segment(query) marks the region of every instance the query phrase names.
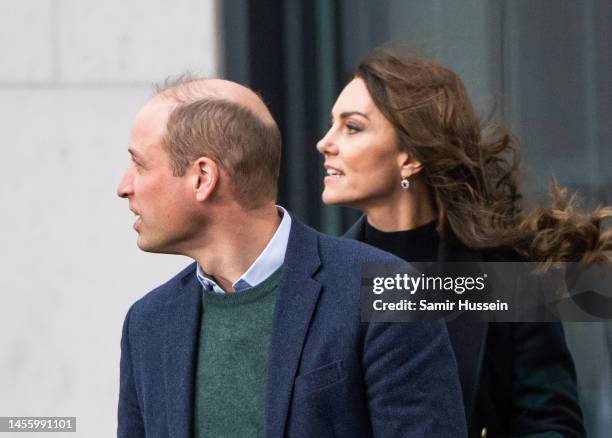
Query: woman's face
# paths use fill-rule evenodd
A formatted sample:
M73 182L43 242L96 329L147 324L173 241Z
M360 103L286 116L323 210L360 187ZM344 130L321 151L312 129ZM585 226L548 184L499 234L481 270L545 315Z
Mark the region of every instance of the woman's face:
M339 96L332 110L331 128L317 144L317 150L324 155L327 174L324 180L323 203L328 204L340 204L364 210L369 206L388 201L400 191L401 166L408 154L398 150L394 128L374 104L363 80L355 77L344 89Z

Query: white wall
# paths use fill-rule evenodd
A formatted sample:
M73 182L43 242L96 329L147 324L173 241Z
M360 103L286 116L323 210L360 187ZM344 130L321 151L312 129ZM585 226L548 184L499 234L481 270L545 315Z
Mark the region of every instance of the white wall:
M0 222L0 416L77 416L77 433L68 436L107 437L115 435L121 326L129 305L189 262L186 258L145 254L137 249L127 202L116 197L115 188L128 161L127 144L132 117L151 94L151 84L186 70L212 77L217 71L216 8L214 0L116 0L94 1L72 0L1 0L0 9L0 121L2 136L0 167Z

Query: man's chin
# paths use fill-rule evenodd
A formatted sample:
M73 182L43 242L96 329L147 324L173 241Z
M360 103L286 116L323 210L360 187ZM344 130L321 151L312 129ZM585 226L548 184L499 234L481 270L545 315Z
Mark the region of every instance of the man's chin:
M166 242L154 242L146 239L140 234L137 240L137 245L140 250L144 252L152 253L165 254L181 255L183 254L171 245Z
M139 235L138 239L137 240L137 245L140 250L145 252L156 253L165 253L161 247L159 246L161 245L156 245L151 242L144 239L142 235Z

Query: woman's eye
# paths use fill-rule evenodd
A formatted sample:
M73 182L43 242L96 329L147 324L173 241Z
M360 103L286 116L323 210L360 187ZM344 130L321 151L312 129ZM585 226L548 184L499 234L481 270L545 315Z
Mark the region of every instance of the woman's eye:
M361 131L361 129L360 127L356 125L351 123L347 123L346 126L347 129L350 135L351 134L356 133Z

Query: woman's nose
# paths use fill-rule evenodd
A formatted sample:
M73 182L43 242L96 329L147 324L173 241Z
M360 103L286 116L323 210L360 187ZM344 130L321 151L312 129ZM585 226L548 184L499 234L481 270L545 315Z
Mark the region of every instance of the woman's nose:
M337 152L337 148L331 136L329 130L322 139L320 139L317 144L317 150L322 154L328 154Z

